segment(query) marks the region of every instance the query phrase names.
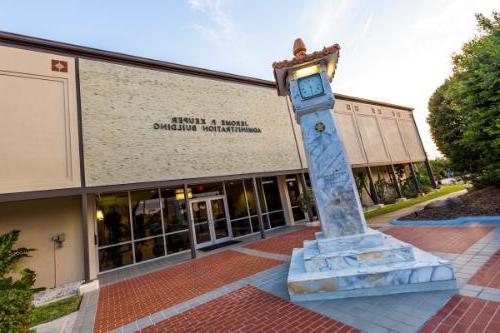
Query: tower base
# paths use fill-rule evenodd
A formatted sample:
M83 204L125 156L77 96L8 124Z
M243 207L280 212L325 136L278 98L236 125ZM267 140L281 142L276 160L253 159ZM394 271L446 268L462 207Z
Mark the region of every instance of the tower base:
M287 282L291 301L300 301L332 299L393 294L400 293L457 289L454 271L450 263L433 255L378 231L369 228L366 233L350 236L331 238L324 238L322 233L317 233L315 241L305 241L303 249L294 249L291 262Z

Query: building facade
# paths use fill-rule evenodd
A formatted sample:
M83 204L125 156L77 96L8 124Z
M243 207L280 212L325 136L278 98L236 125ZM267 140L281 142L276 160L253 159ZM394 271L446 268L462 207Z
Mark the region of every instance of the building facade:
M286 225L298 224L313 220L317 214L307 198L308 176L300 131L288 100L277 96L274 82L174 64L7 33L0 33L0 198L0 234L15 229L21 230L20 245L37 249L27 264L38 273L38 285L48 287L81 280L90 281L102 273L188 251L195 255L196 249ZM390 184L394 198L403 196L395 168L418 184L414 164L427 162L411 108L337 94L334 113L350 162L359 179L360 194L367 206L380 201L375 184L382 180Z

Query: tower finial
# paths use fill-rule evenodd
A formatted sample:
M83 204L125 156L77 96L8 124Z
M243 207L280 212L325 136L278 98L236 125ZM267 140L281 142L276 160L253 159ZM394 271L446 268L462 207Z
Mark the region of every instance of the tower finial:
M293 48L293 53L295 57L301 57L306 55L306 48L305 44L301 38L297 38L294 43Z

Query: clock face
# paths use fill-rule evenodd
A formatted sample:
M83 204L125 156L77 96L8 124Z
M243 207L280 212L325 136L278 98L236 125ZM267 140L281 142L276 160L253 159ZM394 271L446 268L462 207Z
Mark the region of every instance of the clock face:
M313 75L305 77L298 79L298 84L300 92L302 99L308 99L320 95L324 93L323 85L320 74L318 73Z

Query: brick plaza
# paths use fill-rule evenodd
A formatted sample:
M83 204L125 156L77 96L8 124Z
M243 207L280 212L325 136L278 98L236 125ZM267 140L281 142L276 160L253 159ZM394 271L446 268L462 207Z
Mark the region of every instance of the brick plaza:
M500 227L470 224L463 226L435 227L424 226L388 227L381 228L386 233L436 254L453 262L460 290L405 294L295 303L289 301L286 285L289 257L293 248L301 246L303 240L312 239L318 227L286 228L269 236L264 240L250 239L245 242L201 255L198 259L178 262L147 264L101 276L101 290L86 295L75 328L81 331L110 332L369 332L500 332Z

